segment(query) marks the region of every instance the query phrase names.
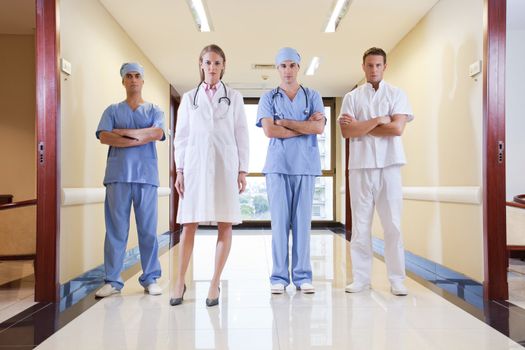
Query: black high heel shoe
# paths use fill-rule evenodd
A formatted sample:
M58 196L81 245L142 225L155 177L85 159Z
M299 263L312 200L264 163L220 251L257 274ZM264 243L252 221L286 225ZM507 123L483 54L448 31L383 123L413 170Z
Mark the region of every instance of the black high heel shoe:
M219 304L220 288L219 286L218 288L219 294L217 298L212 299L208 298L206 298L206 306L210 307L215 306Z
M170 301L170 305L174 306L182 304L184 295L186 291L186 286L184 283L184 287L183 292L181 297L177 298L171 298Z

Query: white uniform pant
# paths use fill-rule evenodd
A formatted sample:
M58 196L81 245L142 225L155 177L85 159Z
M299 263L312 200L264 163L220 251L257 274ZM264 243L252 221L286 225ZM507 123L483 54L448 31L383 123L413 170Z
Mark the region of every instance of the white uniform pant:
M385 255L388 277L391 283L402 282L405 278L405 265L404 248L401 231L402 192L401 173L401 166L395 165L384 168L366 169L351 169L349 175L352 219L351 256L352 264L353 282L370 284L373 254L372 248L371 229L375 204L384 231Z

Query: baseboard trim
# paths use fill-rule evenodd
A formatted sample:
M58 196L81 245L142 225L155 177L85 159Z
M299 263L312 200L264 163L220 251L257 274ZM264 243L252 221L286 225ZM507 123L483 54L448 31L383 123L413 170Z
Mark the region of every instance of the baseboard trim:
M405 258L406 270L413 273L418 276L455 296L478 308L483 308L484 304L483 295L483 285L479 282L461 273L455 271L442 265L405 250ZM373 251L384 261L384 241L375 237L373 239Z

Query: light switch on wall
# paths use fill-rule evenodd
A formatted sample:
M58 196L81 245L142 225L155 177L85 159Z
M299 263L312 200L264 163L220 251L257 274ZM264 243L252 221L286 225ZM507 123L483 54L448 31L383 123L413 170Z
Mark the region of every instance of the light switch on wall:
M68 75L71 75L72 69L71 63L65 59L61 57L60 62L61 71Z
M481 73L482 69L482 62L480 59L469 65L469 76L472 77L476 76L477 74Z

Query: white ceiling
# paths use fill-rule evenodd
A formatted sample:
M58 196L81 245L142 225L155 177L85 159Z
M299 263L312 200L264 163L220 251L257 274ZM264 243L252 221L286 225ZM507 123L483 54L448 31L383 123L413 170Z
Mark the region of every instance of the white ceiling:
M35 0L0 0L0 34L26 35L30 35L34 34L35 22Z
M185 0L99 0L171 84L181 93L194 87L198 81L198 55L205 44L216 43L226 52L227 64L224 81L235 87L240 87L245 96L258 96L264 88L271 88L278 84L277 72L273 70L252 70L253 63L272 64L275 54L280 47L287 46L296 47L302 56L301 68L304 73L312 56L319 56L321 61L315 76L300 76L300 82L321 92L322 96L341 96L362 79L361 63L362 53L371 46L379 46L389 52L439 0L354 0L347 14L340 24L337 33L322 33L334 2L327 0L205 0L214 31L210 33L198 32L191 15L188 4ZM262 74L271 76L266 81L261 78Z
M372 46L383 47L388 53L439 0L354 0L336 33L322 33L334 2L328 0L205 0L214 30L211 34L198 32L192 18L187 2L183 0L99 0L171 84L181 93L190 89L199 81L197 62L201 48L215 42L225 50L227 58L227 69L224 80L231 85L240 89L245 96L259 96L261 92L278 84L277 73L273 70L252 70L252 64L272 64L276 51L283 46L296 47L302 56L302 73L306 70L311 57L318 56L322 60L315 76L300 76L301 83L319 90L323 96L341 96L362 79L361 58L363 51ZM35 0L0 0L0 34L33 34L35 25ZM263 80L262 75L270 76L268 80Z

